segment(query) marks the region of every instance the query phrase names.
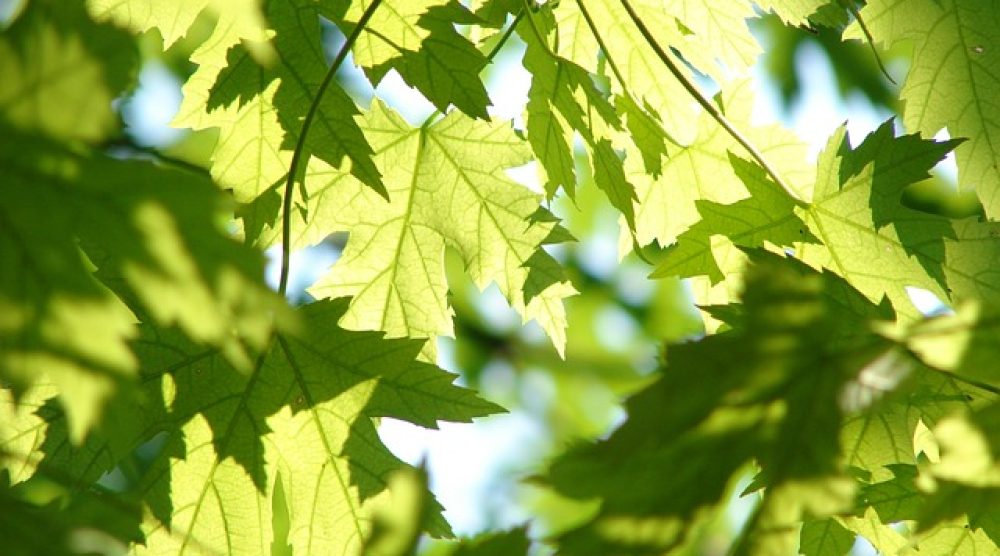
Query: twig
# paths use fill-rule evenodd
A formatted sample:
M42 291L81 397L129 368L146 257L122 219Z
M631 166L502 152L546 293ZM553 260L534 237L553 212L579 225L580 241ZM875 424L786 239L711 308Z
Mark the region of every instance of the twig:
M306 138L319 107L321 100L348 53L373 15L380 4L382 0L373 0L361 17L337 54L320 85L305 117L293 154L286 180L282 211L282 251L281 268L278 291L282 295L286 294L289 273L291 238L291 213L294 184L305 146Z
M851 0L847 0L843 2L852 15L856 20L864 35L875 59L877 65L882 73L892 84L896 85L896 82L887 71L876 48L874 39L867 26L861 16L860 12Z
M776 184L780 186L796 205L803 207L809 206L780 176L766 160L761 152L754 146L728 120L694 85L680 70L670 57L657 42L642 20L631 6L628 0L621 0L622 5L646 41L670 72L680 83L684 88L731 137L744 148L772 179Z

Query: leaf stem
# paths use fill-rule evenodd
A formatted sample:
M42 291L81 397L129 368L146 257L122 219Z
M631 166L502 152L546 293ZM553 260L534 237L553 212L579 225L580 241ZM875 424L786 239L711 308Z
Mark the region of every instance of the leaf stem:
M495 57L502 49L506 44L520 21L524 16L526 9L520 10L497 43L485 56L485 63L481 71L484 71L486 67L492 63ZM435 110L421 123L420 128L425 130L439 116L444 115L441 110Z
M293 154L286 180L282 211L282 252L281 267L278 292L283 295L286 293L290 267L291 221L292 200L294 193L294 183L302 161L306 138L319 107L321 100L348 53L383 0L373 0L363 14L337 54L320 85L304 119L302 126Z
M527 12L527 19L534 34L539 43L550 57L556 58L555 53L553 53L543 35L539 29L534 19L533 10L530 4L530 0L524 0L524 7L521 12Z
M492 50L485 56L487 66L492 63L495 57L507 42L521 20L524 16L526 9L522 8L516 15L513 20Z
M994 395L1000 396L1000 388L987 383L968 378L953 372L937 368L925 363L924 362L925 367L950 378L956 381L979 389Z
M646 41L670 72L679 82L683 87L732 138L744 148L772 179L791 199L797 206L804 207L809 206L780 176L759 151L695 86L683 73L655 39L652 34L627 0L620 0L623 7Z
M608 48L598 30L589 12L585 6L582 0L577 0L577 4L583 17L596 41L600 49L604 54L605 59L612 72L621 85L622 89L632 100L638 106L643 105L636 101L636 97L630 91L627 86L627 83L617 64L611 56Z
M851 0L842 1L842 5L845 5L857 22L867 40L869 46L878 67L882 73L894 86L898 83L892 78L884 64L876 48L874 39L871 33L857 8Z
M100 146L103 151L112 151L116 149L123 149L128 151L128 154L138 159L144 158L134 155L145 155L156 162L186 170L190 172L204 176L210 176L209 171L205 168L193 163L162 152L156 147L138 144L132 137L126 136L121 138L109 141Z

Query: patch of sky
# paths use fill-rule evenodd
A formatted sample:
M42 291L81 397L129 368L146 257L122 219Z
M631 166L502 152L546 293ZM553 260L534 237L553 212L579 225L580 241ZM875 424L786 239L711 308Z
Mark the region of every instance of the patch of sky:
M3 27L10 23L11 21L20 10L25 0L0 0L0 27Z
M619 306L608 304L600 309L597 313L592 324L594 328L594 334L600 344L610 351L621 353L626 352L637 338L639 330L638 325L633 317Z
M524 412L513 412L478 420L473 425L441 423L439 430L431 430L393 419L383 419L378 431L380 438L400 459L415 465L426 461L433 492L446 509L445 516L458 534L472 534L488 528L515 525L520 517L507 512L515 507L514 500L519 474L527 472L524 454L543 452L548 444L546 430Z
M619 297L626 303L633 306L639 306L648 302L655 291L655 283L648 278L649 272L648 266L644 264L639 264L629 261L624 261L619 268L615 278L615 290Z
M942 177L950 183L958 184L958 169L954 149L945 156L945 158L936 165L933 171ZM933 138L938 141L946 141L951 139L950 132L945 128L939 131Z
M185 134L184 130L171 127L170 123L178 112L182 101L181 84L177 77L157 60L145 62L140 73L138 86L133 94L121 103L122 115L126 124L126 131L139 144L144 146L161 147L174 143Z
M318 280L337 260L341 253L340 249L328 242L323 243L292 252L290 256L289 275L287 291L290 299L300 299L304 294L304 290ZM266 254L268 261L265 273L265 278L267 282L273 289L277 289L280 278L281 246L275 246L267 250Z
M618 245L619 223L619 214L607 205L596 207L592 232L586 236L580 237L576 252L579 264L586 273L603 280L610 280L619 268Z
M930 291L916 287L908 286L904 288L915 308L923 314L927 316L931 316L945 314L953 312L943 301Z
M844 100L838 95L833 68L821 48L807 41L800 46L795 55L795 67L799 75L809 76L803 82L803 90L787 114L783 113L776 84L769 80L765 69L759 65L754 68L755 82L759 88L751 123L756 126L779 120L809 144L811 156L815 157L822 149L835 130L846 123L852 145L857 145L891 115L888 111L876 108L860 94L851 94Z
M520 326L520 319L516 312L512 309L497 286L491 283L474 301L477 314L484 323L494 331L505 333L512 332Z

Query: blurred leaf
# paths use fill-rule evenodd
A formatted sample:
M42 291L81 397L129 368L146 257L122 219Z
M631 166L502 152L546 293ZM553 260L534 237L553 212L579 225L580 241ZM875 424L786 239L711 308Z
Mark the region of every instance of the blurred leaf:
M87 0L88 9L95 18L110 20L135 32L142 32L155 28L161 33L164 43L164 48L168 48L187 33L202 11L209 11L218 18L217 28L226 29L238 40L247 40L262 59L268 58L269 51L265 43L267 39L266 24L258 6L259 0L176 0L169 2L160 2L156 0ZM211 47L225 49L231 45L215 43Z
M72 150L40 138L8 130L0 133L0 162L6 170L6 194L0 206L0 250L13 258L0 272L0 342L0 378L22 390L37 381L53 381L62 392L73 392L61 400L70 412L71 435L77 443L100 414L100 408L117 383L133 375L138 364L126 341L135 336L135 317L106 285L134 301L135 311L152 322L177 325L193 338L219 347L235 364L249 365L245 342L258 348L266 342L284 303L263 284L261 256L229 239L220 225L221 196L210 182L198 176L145 163L117 161L92 152ZM91 273L96 263L102 285ZM34 156L20 156L21 149L28 149Z
M39 132L57 139L78 139L94 144L117 133L118 121L112 103L133 81L138 67L138 54L134 41L125 33L109 25L95 24L78 3L49 0L31 0L10 28L0 30L0 116L1 120L22 130Z
M424 523L432 509L433 499L428 491L426 470L422 469L403 468L393 472L388 480L389 500L385 507L377 509L374 515L370 532L361 553L366 556L407 556L415 553L421 532L420 525Z
M36 503L30 500L31 494L24 486L13 490L0 475L0 512L4 517L0 522L0 537L4 542L4 553L10 556L35 556L41 554L56 556L77 556L81 554L97 554L108 556L126 554L128 543L142 540L141 533L138 527L140 516L139 508L120 499L100 492L80 492L68 497L59 497L51 501Z
M463 541L452 554L452 556L519 556L528 554L529 542L526 535L526 528L522 527L504 532L485 534L470 540Z
M838 463L840 446L836 438L843 416L837 399L843 384L856 374L866 358L888 346L866 331L863 322L882 313L832 274L817 274L795 261L755 251L744 297L748 321L732 332L668 348L667 363L660 380L628 401L629 420L605 441L575 448L555 461L546 479L560 492L578 499L602 498L601 511L593 521L560 537L560 547L571 554L640 554L666 550L681 543L697 511L717 505L733 474L752 458L762 466L761 482L769 488L749 527L743 548L783 545L797 541L797 530L789 525L806 515L825 516L850 506L852 486ZM846 293L852 300L846 311L838 298Z

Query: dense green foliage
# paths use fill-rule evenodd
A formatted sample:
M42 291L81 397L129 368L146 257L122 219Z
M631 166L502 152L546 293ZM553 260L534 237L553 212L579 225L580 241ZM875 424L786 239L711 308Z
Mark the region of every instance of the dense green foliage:
M24 0L0 33L0 543L6 554L338 554L625 555L708 552L734 495L753 500L748 518L722 537L733 554L846 555L860 538L885 554L985 555L1000 551L1000 173L1000 0L565 0L536 3L530 0ZM555 442L529 481L538 494L534 519L522 527L457 541L423 470L402 462L379 439L380 417L430 428L504 412L475 389L495 361L548 368L560 398L550 422ZM835 65L841 83L900 113L863 139L838 129L814 162L804 141L777 124L755 126L751 66L790 67L781 46L811 40L857 63ZM119 115L144 59L173 63L186 78L176 127L190 129L211 155L144 148L132 141ZM587 268L576 240L613 209L622 268L640 268L653 293L636 301ZM661 346L655 371L598 346L592 322L608 302L643 323L637 342ZM485 77L499 58L514 53L530 78L522 120L494 116ZM346 236L341 255L298 304L290 302L290 252ZM371 86L397 75L437 109L417 125L378 95L369 99L346 72L352 64ZM523 322L535 321L551 346L484 325L471 299L493 285ZM933 167L954 151L959 188L979 197L964 214L955 191L924 199ZM465 382L439 367L438 337L456 337ZM897 97L880 58L889 49L910 64ZM281 248L279 291L264 283L265 249ZM915 289L935 294L942 306L927 316L911 300ZM512 170L535 162L537 191L514 180ZM794 96L802 77L784 73L782 92ZM619 396L627 417L617 428L609 415ZM750 28L770 29L767 53Z

